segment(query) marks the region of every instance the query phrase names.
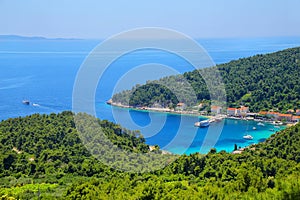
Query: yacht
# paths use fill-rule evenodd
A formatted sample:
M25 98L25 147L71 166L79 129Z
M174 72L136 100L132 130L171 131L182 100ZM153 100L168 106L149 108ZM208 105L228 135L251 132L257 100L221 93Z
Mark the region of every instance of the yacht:
M208 120L203 120L205 121L196 122L194 125L197 127L208 127L210 125L210 121Z
M266 126L262 123L260 122L256 125L261 126Z
M253 138L254 137L248 134L246 135L244 135L243 138L248 140L252 140Z

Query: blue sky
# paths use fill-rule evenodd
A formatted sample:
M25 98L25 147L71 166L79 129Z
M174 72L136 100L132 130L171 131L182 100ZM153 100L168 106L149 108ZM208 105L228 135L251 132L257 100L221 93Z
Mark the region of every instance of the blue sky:
M97 0L6 0L0 0L0 35L11 34L29 36L60 37L67 38L106 38L125 30L142 27L159 27L177 30L194 38L204 38L249 37L300 36L300 0L294 0L189 0L185 1L173 0L131 0L127 1L123 0L118 1L114 0L107 1Z

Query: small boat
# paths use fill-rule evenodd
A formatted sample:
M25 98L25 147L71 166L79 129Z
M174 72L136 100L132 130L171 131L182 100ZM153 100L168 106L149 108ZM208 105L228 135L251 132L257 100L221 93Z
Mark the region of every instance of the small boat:
M244 135L243 138L248 140L252 140L253 138L254 137L248 134L246 135Z
M31 104L36 107L41 106L39 104L35 103Z
M260 122L256 125L261 126L266 126L262 123Z
M23 100L22 103L26 105L29 105L30 103L30 101L28 100Z
M194 125L197 127L208 127L210 124L209 120L203 120L205 121L196 122Z
M264 121L261 119L254 119L254 121L260 122Z
M258 128L254 127L253 126L253 130L256 130Z

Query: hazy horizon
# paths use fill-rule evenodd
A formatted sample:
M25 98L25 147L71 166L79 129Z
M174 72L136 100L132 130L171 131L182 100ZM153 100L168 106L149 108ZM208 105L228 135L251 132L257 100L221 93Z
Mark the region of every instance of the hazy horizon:
M199 1L193 0L187 2L161 1L156 0L149 2L142 2L135 0L129 2L117 1L104 2L93 0L85 2L76 2L68 0L58 1L57 0L47 1L27 0L29 1L4 0L0 0L0 18L6 20L0 20L0 35L18 35L28 37L33 36L51 38L100 39L106 38L124 31L144 27L154 27L165 28L175 30L196 39L207 38L246 38L269 37L281 37L300 36L300 13L297 11L300 6L300 1L296 0L278 1L271 0L261 1L257 0L245 2L246 1L236 1L214 0L216 1L203 0Z

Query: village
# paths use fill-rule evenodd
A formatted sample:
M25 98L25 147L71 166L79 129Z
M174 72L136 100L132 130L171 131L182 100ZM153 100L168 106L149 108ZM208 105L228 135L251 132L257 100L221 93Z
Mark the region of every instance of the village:
M123 105L120 103L115 103L110 99L107 104L114 106L133 109L138 110L144 110L158 112L165 112L177 114L197 115L206 116L210 118L220 117L224 118L239 119L249 120L264 121L277 122L275 121L286 123L296 123L300 121L300 109L293 110L293 109L288 110L286 113L282 113L274 111L261 111L257 113L251 112L249 107L245 106L241 106L238 108L228 107L227 109L223 109L223 107L215 105L211 105L207 110L198 111L205 106L201 102L199 105L192 108L192 110L185 105L187 104L180 102L177 104L175 109L165 108L158 104L154 104L153 106L149 107L144 106L140 107L129 106Z
M240 108L230 108L232 107L227 108L226 114L228 118L247 119L253 119L267 121L277 121L289 123L296 123L300 121L300 109L294 110L291 109L286 112L288 113L283 113L272 111L261 111L258 113L252 113L249 111L249 107L245 106L241 106ZM223 110L222 112L222 107L218 106L211 106L211 113L214 115L219 115L223 113L224 114Z

